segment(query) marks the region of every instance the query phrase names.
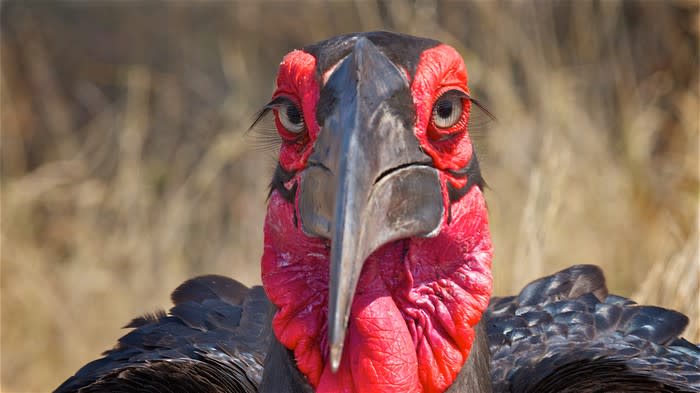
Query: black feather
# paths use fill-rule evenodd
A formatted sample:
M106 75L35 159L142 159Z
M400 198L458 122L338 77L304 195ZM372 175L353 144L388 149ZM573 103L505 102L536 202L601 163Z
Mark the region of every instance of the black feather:
M493 299L481 323L487 332L477 336L468 361L449 392L489 392L488 372L490 355L490 376L494 392L700 392L700 347L678 337L689 321L681 313L652 306L641 306L626 298L608 294L602 272L595 266L584 265L573 267L535 281L524 288L518 296ZM236 281L220 276L204 276L187 281L173 293L174 306L168 315L159 312L134 319L128 326L134 329L119 340L119 344L102 358L88 364L58 388L56 392L98 392L256 392L312 392L304 377L296 368L293 355L274 338L270 325L274 311L261 286L248 289Z
M700 392L700 348L678 338L689 321L685 316L674 311L652 306L641 306L625 298L608 294L602 270L590 265L579 265L537 280L526 286L518 296L492 300L486 315L487 328L492 356L491 374L495 392Z
M175 289L171 296L171 300L175 305L187 302L195 302L200 303L209 299L214 299L223 301L232 304L241 304L250 290L247 287L240 283L227 277L215 275L207 275L191 279L185 282Z
M255 392L262 379L264 361L272 337L270 323L272 308L261 287L247 288L238 282L225 277L210 275L188 280L173 292L172 298L175 305L168 315L160 312L135 319L127 326L136 328L121 338L115 348L106 352L103 358L87 364L58 388L57 392L133 391L140 392Z

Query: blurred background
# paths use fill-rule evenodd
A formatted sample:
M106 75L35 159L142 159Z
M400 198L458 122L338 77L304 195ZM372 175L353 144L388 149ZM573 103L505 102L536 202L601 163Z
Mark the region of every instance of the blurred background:
M383 29L436 38L457 48L466 59L472 91L499 119L473 131L482 161L495 246L494 274L497 294L513 293L532 279L576 263L595 263L604 268L611 290L641 302L679 309L692 319L686 337L700 341L700 264L698 252L699 138L698 42L700 23L697 1L434 2L434 1L285 2L3 1L1 5L1 208L2 391L48 391L114 343L131 317L169 306L169 293L183 280L203 272L230 275L248 284L258 283L266 189L275 164L273 151L261 151L245 132L258 109L268 101L279 61L287 51L340 33Z

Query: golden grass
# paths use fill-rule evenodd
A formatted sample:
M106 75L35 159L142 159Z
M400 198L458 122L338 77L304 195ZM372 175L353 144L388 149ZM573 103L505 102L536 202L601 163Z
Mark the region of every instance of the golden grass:
M698 9L697 2L587 3L436 3L429 1L360 2L325 5L318 3L128 3L43 3L4 2L2 6L2 176L1 191L2 389L6 391L45 391L55 387L80 366L114 344L130 317L168 306L168 293L184 279L205 272L231 275L250 285L258 282L265 190L273 160L250 149L243 132L270 92L276 64L288 50L344 31L388 29L437 38L456 47L465 56L474 92L500 120L478 135L496 252L494 264L497 294L513 293L529 280L578 262L602 265L613 291L646 303L675 308L691 317L687 338L700 341L700 262L698 252L699 172Z

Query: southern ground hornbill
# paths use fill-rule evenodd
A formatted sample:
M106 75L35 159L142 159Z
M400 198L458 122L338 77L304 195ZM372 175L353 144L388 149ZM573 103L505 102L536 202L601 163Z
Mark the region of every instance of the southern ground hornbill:
M490 299L492 249L480 170L467 128L470 112L478 104L469 94L465 65L455 49L430 39L382 32L340 36L290 52L281 63L273 98L260 114L273 116L282 142L269 198L262 263L263 287L248 288L230 278L208 275L184 282L171 296L175 305L168 314L160 312L133 320L128 326L134 329L101 359L87 364L56 391L243 392L516 392L700 391L700 348L678 337L688 322L684 314L656 307L638 305L628 299L608 294L601 270L593 266L575 266L529 284L518 296Z

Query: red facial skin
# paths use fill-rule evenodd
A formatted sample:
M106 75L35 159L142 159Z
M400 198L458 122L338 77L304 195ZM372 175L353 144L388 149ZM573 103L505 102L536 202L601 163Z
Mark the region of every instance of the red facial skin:
M283 96L292 100L301 108L307 127L304 135L298 136L284 129L276 116L275 123L283 141L280 152L279 161L282 167L288 171L299 171L305 167L307 160L313 149L313 144L320 130L316 120L316 105L318 101L320 90L315 74L316 60L313 56L299 50L295 50L286 55L280 65L277 81L277 88L272 98Z
M327 320L330 241L309 237L294 225L294 211L298 204L288 202L276 191L271 195L265 225L265 247L262 262L262 280L269 298L279 309L273 320L273 329L280 342L294 352L298 368L319 392L443 392L451 385L467 358L474 338L474 328L488 304L492 286L491 267L492 249L485 203L480 188L474 187L458 201L450 202L447 192L447 182L460 187L466 180L456 178L444 171L466 167L472 154L472 148L466 128L469 104L465 102L463 119L448 130L438 129L431 124L432 106L436 99L447 90L457 89L467 92L467 74L463 63L455 49L442 45L423 52L411 89L416 109L415 133L425 152L433 158L434 166L440 170L445 210L451 209L452 221L444 219L438 235L432 238L412 238L393 242L380 247L365 262L352 303L344 352L338 372L332 374L328 360ZM287 138L281 149L280 162L284 169L299 171L288 186L298 181L319 131L315 118L315 110L319 89L315 74L315 58L303 52L295 51L285 57L280 67L276 96L284 95L301 104L307 127L306 143ZM454 134L452 138L444 141L443 134Z

